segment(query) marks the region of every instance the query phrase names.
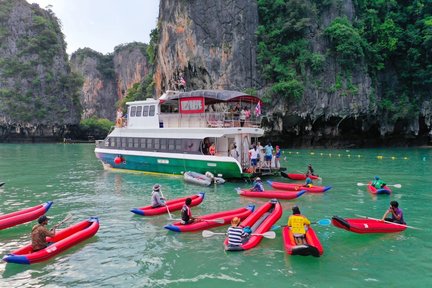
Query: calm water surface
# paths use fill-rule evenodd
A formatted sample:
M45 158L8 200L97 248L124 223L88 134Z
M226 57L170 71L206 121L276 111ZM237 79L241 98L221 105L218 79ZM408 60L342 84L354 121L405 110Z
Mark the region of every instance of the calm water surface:
M1 144L0 149L0 181L7 182L0 190L0 213L8 213L51 200L55 202L47 214L53 218L51 225L63 219L70 211L73 215L72 224L92 216L99 216L101 226L96 236L46 262L27 266L0 262L0 287L262 287L428 287L432 286L431 235L430 220L432 195L431 174L432 149L302 150L284 150L282 165L292 172L305 171L307 163L312 163L317 173L324 178L321 184L334 186L324 194L307 194L294 201L282 201L285 211L278 224L285 224L293 204L299 205L303 214L313 221L334 216L353 217L357 214L380 218L392 200L398 200L409 224L424 230L408 229L403 233L375 235L360 235L333 227L315 227L324 248L324 255L319 258L286 255L279 230L276 239L265 239L254 249L240 253L225 253L221 237L202 238L201 233L179 233L169 232L161 227L169 222L166 215L149 218L139 217L128 210L149 204L152 185L157 182L162 185L164 195L170 199L192 194L202 191L206 192L205 201L199 206L192 208L193 214L198 215L245 206L250 203L261 205L265 200L239 197L234 191L234 187L249 187L249 183L240 181L227 183L222 186L205 188L183 183L183 178L105 171L93 154L94 145L78 144L61 144L9 145ZM33 222L0 231L0 256L28 243ZM388 183L402 183L402 189L394 188L392 196L373 196L366 191L366 187L357 187L356 182L366 183L375 175L379 175ZM227 227L219 227L212 231L224 232ZM275 176L274 181L288 181Z

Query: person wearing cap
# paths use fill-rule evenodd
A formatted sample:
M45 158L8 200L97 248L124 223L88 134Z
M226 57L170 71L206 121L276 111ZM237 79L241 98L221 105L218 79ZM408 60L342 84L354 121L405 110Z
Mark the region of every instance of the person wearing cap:
M44 215L38 218L38 224L33 227L32 230L31 234L32 244L32 251L35 252L44 249L48 246L48 244L46 240L46 237L54 237L55 235L55 226L50 230L49 230L45 227L48 223L48 219L49 221L51 219Z
M241 221L239 217L233 217L231 221L231 226L229 227L227 231L228 241L228 246L232 247L239 246L243 243L244 238L248 236L248 234L244 232L243 228L239 225Z
M164 198L160 196L160 186L159 184L155 184L153 187L152 195L151 200L151 206L154 208L165 206Z
M300 211L298 206L294 206L292 209L293 214L289 217L287 225L290 229L294 237L294 239L297 245L302 245L307 244L305 236L306 232L306 231L305 227L309 227L311 223L305 216L301 215Z
M261 177L256 177L255 182L254 180L253 187L252 186L251 191L256 192L263 192L264 190L263 184L260 178Z
M386 185L383 180L381 180L379 176L375 176L373 181L371 183L372 186L378 189L380 189L384 187Z

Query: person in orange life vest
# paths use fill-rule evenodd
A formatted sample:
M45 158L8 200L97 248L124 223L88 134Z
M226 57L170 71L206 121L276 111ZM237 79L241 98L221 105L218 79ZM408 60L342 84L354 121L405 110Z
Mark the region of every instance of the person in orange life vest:
M305 216L301 215L299 208L295 205L292 209L293 213L294 214L289 217L287 225L290 229L294 237L294 239L297 245L307 244L305 236L306 232L305 226L308 227L311 223Z
M48 223L48 219L49 221L51 219L44 215L40 217L39 216L38 223L40 224L35 225L32 229L31 235L32 243L32 248L33 252L36 252L40 250L45 249L48 245L47 240L46 242L46 237L54 237L55 235L55 226L50 230L49 230L45 227Z
M192 217L190 206L192 202L192 200L191 198L187 198L185 201L185 203L182 208L181 211L181 224L185 225L190 224L194 222L199 220L199 219Z
M216 153L216 148L215 143L212 143L209 149L209 154L211 155L215 155Z

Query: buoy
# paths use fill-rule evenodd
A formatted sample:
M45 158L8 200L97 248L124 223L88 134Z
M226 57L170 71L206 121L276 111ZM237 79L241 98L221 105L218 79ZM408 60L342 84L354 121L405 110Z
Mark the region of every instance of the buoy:
M122 158L121 156L118 156L114 158L114 163L117 164L121 164L123 159Z

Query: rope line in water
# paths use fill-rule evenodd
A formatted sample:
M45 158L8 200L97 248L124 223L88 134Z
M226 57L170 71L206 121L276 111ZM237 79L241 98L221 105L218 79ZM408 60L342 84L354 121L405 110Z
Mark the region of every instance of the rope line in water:
M306 152L302 153L297 151L295 152L291 151L287 151L286 150L287 154L296 156L297 155L307 155L327 157L332 158L330 157L334 157L361 158L365 158L363 155L359 154L353 154L333 153L327 153L319 152L321 153L311 152ZM383 159L390 160L408 160L409 158L405 156L403 157L389 156L377 155L372 158L375 158L379 160L385 160ZM282 154L285 154L285 151L282 151Z

